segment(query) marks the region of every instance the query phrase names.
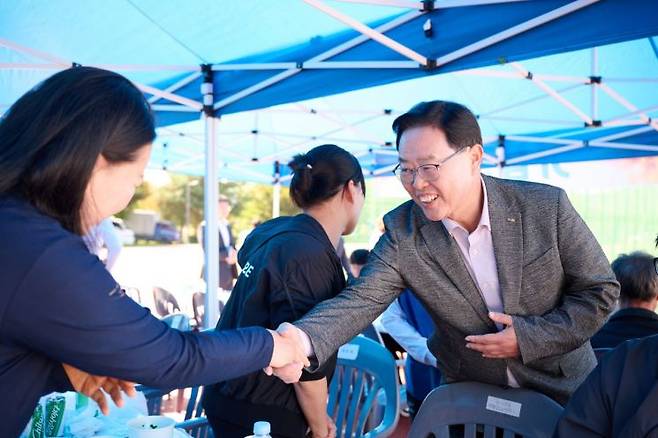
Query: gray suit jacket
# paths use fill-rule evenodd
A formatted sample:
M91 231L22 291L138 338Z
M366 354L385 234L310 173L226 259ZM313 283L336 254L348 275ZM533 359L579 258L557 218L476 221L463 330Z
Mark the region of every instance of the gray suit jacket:
M546 185L483 176L487 191L493 243L505 313L511 314L521 354L519 359L484 359L480 353L465 348L467 335L497 332L497 328L488 318L486 305L476 284L467 270L458 246L441 222L430 222L412 200L407 202L385 215L386 232L378 242L360 276L335 298L321 303L295 324L309 335L318 361L322 363L341 345L360 332L373 320L406 288L412 289L431 315L436 325L436 332L427 343L448 381L472 380L501 385L507 385L506 369L507 365L521 386L545 393L563 404L596 365L589 339L604 323L619 293L619 285L599 244L569 201L564 190Z

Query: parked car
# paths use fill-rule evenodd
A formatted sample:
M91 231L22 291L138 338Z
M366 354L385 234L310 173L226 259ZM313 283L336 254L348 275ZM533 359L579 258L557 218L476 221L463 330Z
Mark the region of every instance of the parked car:
M160 221L156 223L153 240L160 242L166 243L170 243L175 242L180 240L180 233L176 227L171 222L165 221Z
M111 220L114 227L123 245L133 245L135 242L135 233L130 229L126 227L122 219L114 217L112 217Z

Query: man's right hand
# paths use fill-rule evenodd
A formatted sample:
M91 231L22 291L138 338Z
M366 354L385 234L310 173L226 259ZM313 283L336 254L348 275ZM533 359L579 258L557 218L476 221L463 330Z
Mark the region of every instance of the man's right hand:
M274 339L274 347L271 360L269 366L263 370L269 375L275 375L287 383L294 383L298 381L301 375L302 369L310 365L309 361L305 354L303 345L294 331L289 331L279 332L268 330Z

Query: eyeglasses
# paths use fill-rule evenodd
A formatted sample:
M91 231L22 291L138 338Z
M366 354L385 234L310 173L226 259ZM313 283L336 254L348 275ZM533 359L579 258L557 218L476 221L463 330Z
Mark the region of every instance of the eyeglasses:
M437 163L433 164L424 164L414 168L403 168L399 163L392 172L400 179L403 184L413 184L415 180L416 175L419 175L424 181L429 182L435 181L439 178L440 174L439 170L441 166L464 150L470 149L470 145L469 147L462 148L456 151Z

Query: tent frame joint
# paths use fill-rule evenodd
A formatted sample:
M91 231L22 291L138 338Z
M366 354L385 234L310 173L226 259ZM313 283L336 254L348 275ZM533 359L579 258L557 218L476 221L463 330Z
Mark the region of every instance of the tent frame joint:
M420 68L423 70L430 72L435 70L438 68L438 64L436 59L429 59L428 57L426 64L420 64Z
M214 95L212 91L214 88L214 81L213 83L214 73L212 68L212 64L207 63L205 64L201 64L200 66L203 77L202 94L204 94L203 99L203 106L202 110L205 115L209 117L214 117L214 112L213 103ZM209 89L206 93L203 90L205 84L210 84ZM209 98L205 97L209 95Z
M422 7L421 11L424 12L432 12L435 8L435 0L422 0Z
M601 84L602 82L602 77L600 76L589 76L589 84L592 85L597 84Z

